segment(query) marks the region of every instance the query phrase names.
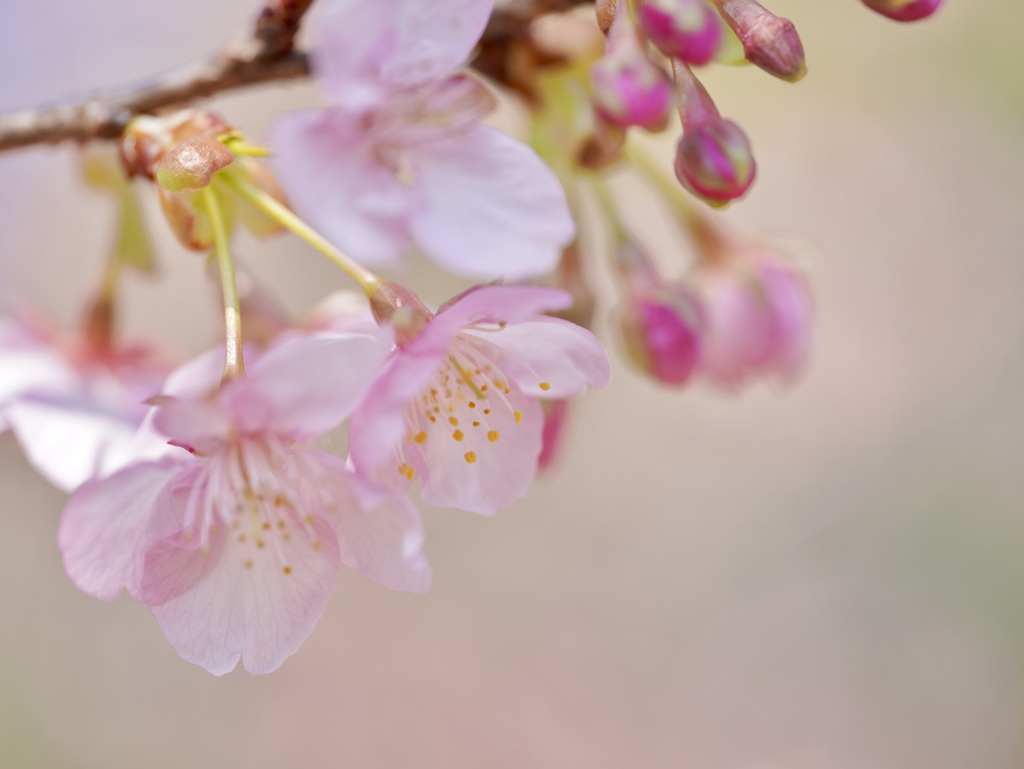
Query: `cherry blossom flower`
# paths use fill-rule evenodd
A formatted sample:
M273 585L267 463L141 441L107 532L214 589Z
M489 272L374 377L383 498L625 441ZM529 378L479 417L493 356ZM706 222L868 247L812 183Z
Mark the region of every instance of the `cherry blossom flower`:
M349 456L359 474L390 485L406 486L417 475L422 481L422 499L429 504L488 514L508 506L524 495L534 479L542 446L544 419L538 398L563 399L581 395L587 387L606 387L610 377L609 359L599 341L589 331L566 321L540 314L545 311L563 309L571 303L570 294L558 290L523 286L488 286L469 291L449 302L409 341L398 348L351 419Z
M494 98L482 83L456 71L467 61L489 18L494 0L451 0L428 3L418 0L383 0L371 4L354 0L330 0L320 7L320 39L313 60L316 77L332 103L329 108L282 115L271 129L271 142L279 158L278 176L297 212L344 250L365 264L395 263L403 249L414 243L446 269L473 277L519 279L551 271L575 230L562 190L555 176L529 147L478 121L494 106Z
M61 333L38 320L0 319L0 430L10 429L18 439L30 463L53 484L69 492L93 476L111 472L126 460L126 452L148 408L142 401L157 393L170 368L170 355L150 344L97 344L85 332Z
M248 366L248 373L224 383L209 396L165 395L156 400L152 424L178 448L161 458L136 462L107 478L86 483L69 500L59 529L59 543L69 577L84 592L111 601L125 588L133 599L148 605L169 641L182 657L218 675L231 671L240 660L250 673L271 672L298 649L322 613L343 563L359 570L382 585L399 590L424 591L431 577L420 551L423 532L412 504L354 477L341 460L308 447L308 441L338 425L363 394L391 346L380 334L310 334L276 343ZM216 374L208 355L170 377L170 390L177 393L202 390L196 383Z

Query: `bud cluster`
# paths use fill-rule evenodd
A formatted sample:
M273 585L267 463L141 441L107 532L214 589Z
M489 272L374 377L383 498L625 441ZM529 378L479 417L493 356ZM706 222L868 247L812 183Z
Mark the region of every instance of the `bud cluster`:
M673 107L678 113L683 133L678 141L675 168L680 185L710 205L722 206L745 195L754 180L756 165L747 135L736 122L721 117L711 98L690 68L715 62L736 63L737 57L782 80L795 83L807 74L804 48L794 23L778 16L754 0L599 0L596 6L598 25L607 35L605 54L591 69L592 99L598 118L614 128L603 132L624 140L623 131L633 126L656 132L667 126ZM942 0L861 0L870 8L897 21L913 21L933 14Z

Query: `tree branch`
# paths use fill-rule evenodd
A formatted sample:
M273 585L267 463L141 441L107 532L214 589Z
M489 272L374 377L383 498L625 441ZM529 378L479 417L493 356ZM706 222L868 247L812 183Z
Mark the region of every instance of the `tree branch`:
M0 115L0 152L34 145L117 138L133 117L192 102L224 92L259 84L303 78L309 75L309 56L292 48L302 20L314 0L266 0L257 18L252 36L243 41L227 46L209 60L183 68L154 80L66 105ZM500 81L504 72L500 64L510 43L524 33L532 20L543 13L565 10L591 0L508 0L498 4L481 41L480 70Z

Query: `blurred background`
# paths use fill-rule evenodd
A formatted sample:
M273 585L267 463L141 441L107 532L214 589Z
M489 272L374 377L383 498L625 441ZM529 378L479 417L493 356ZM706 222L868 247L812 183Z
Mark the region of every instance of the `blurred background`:
M1018 44L1024 8L1001 0L952 1L930 22L898 26L850 1L775 0L772 9L798 23L811 74L795 87L751 69L713 70L705 80L724 113L747 127L761 171L752 193L723 217L739 231L796 237L814 245L809 267L817 311L813 358L792 388L759 384L734 397L697 386L683 392L661 389L618 365L612 386L578 403L562 465L515 508L488 520L452 511L424 511L435 584L426 597L390 593L349 571L305 647L273 675L214 677L178 658L145 608L123 598L110 606L79 593L64 576L54 537L64 498L30 470L10 436L0 437L0 765L12 767L424 767L508 769L526 767L761 769L1010 769L1024 765L1024 114L1024 50ZM36 105L134 80L206 54L248 25L257 0L149 2L40 0L5 8L0 33L0 110ZM110 201L84 190L71 147L0 155L0 311L26 300L70 324L98 276L113 225ZM124 290L127 329L168 337L190 353L214 343L220 322L199 258L174 244L148 201L161 261L160 281L130 278ZM296 314L343 281L340 274L293 238L260 243L241 238L239 254ZM267 87L214 101L214 107L257 138L280 110L318 102L313 86ZM642 207L631 215L665 264L680 273L687 256L662 212ZM462 285L416 261L403 277L434 302Z

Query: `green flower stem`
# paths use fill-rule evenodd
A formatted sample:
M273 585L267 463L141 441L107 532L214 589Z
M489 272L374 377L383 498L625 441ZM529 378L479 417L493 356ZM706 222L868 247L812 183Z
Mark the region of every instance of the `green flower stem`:
M327 257L353 279L372 298L383 283L380 278L348 257L271 195L229 169L221 172L222 178L238 192L273 219Z
M677 213L680 221L701 253L706 256L712 256L722 248L725 241L725 236L676 181L668 176L661 164L631 140L626 142L625 151L626 156L648 180L652 182Z
M214 252L218 262L223 296L225 324L225 362L223 382L244 374L244 367L240 304L233 262L229 246L228 235L220 205L214 192L209 186L200 191L208 214L214 242Z

